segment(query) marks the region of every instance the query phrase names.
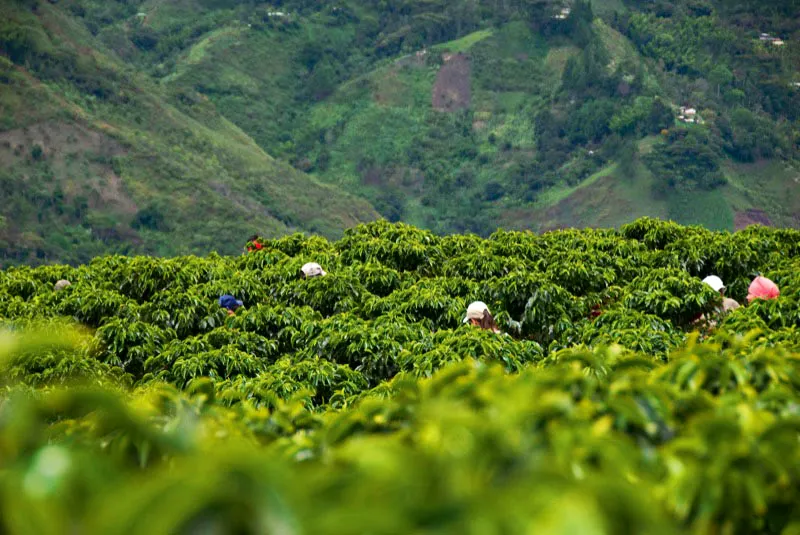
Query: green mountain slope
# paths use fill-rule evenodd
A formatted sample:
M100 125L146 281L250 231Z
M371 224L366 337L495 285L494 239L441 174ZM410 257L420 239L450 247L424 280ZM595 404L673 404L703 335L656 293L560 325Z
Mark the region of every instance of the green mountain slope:
M441 232L489 233L498 226L544 230L561 226L616 226L644 214L729 230L754 222L797 227L800 199L797 185L800 100L800 27L796 1L782 0L762 7L732 0L623 1L487 0L342 0L335 2L235 0L129 1L63 0L55 4L31 0L17 4L17 17L5 25L0 50L10 61L3 108L9 110L5 133L52 124L52 115L76 108L85 115L80 126L109 140L98 154L93 141L68 163L33 156L33 138L4 172L29 190L30 177L61 184L70 206L62 213L29 199L25 216L6 211L1 234L15 258L46 254L35 240L64 240L57 257L131 248L166 254L232 246L251 230L274 234L300 228L330 235L355 222L381 215ZM15 53L23 15L33 20L60 53ZM41 90L60 95L66 102L44 107L35 120L25 112ZM680 106L696 110L693 125L680 120ZM758 37L763 32L783 38L783 46ZM85 139L72 131L55 136ZM21 224L35 216L38 228ZM104 190L96 174L112 185ZM54 186L36 186L50 195Z
M249 234L277 235L298 229L334 236L354 224L378 217L369 204L316 180L269 156L250 136L219 114L207 100L178 94L133 70L104 49L83 27L57 7L42 2L35 9L16 5L4 30L6 57L0 57L0 75L3 81L0 153L3 205L0 235L3 260L27 261L59 259L69 261L85 260L103 251L147 251L166 255L212 249L230 253L238 251ZM16 49L9 36L21 43Z
M375 15L369 2L345 2L339 11L306 9L264 19L248 11L227 13L230 21L177 54L173 71L162 82L209 96L221 112L250 133L271 152L327 182L366 197L389 219L408 221L440 232L471 231L486 234L500 224L542 230L556 226L621 224L638 215L660 216L727 230L752 219L784 226L798 225L796 187L797 126L796 45L790 38L786 47L764 47L753 28L773 28L786 36L797 34L797 26L781 17L791 2L764 11L730 2L637 4L617 2L575 3L567 20L553 19L561 4L550 2L544 17L537 19L512 3L505 14L486 11L480 25L452 30L453 40L437 43L421 40L404 42L397 54L382 54L378 45L392 33L383 32L372 40L363 30ZM696 107L704 124L688 125L678 119L680 106ZM429 16L439 15L452 22L456 15L431 5ZM693 170L674 155L680 153L698 163ZM596 206L596 189L609 205ZM423 3L406 2L406 9L422 9ZM265 131L265 124L280 124L280 130ZM418 26L419 35L427 37L425 26Z

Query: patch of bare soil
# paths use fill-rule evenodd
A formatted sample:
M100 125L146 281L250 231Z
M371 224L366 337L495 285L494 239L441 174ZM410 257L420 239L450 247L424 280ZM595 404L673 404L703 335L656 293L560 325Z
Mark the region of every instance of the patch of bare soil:
M90 153L98 157L108 158L124 153L124 148L117 142L106 135L76 124L62 123L53 121L34 124L28 127L0 132L0 164L7 165L14 163L16 159L28 156L31 152L34 146L38 145L42 151L42 157L48 159L58 159L81 153Z
M739 212L735 214L734 223L734 227L736 231L745 229L749 226L754 225L772 226L772 222L764 211L755 209L749 209L743 212Z
M468 108L471 103L471 63L469 57L461 53L457 54L445 54L444 63L437 74L432 93L432 104L435 110L450 112Z
M418 193L422 191L424 185L425 177L421 170L411 167L404 166L388 167L373 166L361 170L362 184L377 187L396 187L405 191Z
M133 215L138 211L138 207L133 200L128 194L124 185L122 178L109 169L103 169L97 179L91 184L92 190L89 200L89 206L92 208L113 208L116 212L129 215Z
M227 184L213 181L209 183L211 189L232 203L240 212L250 214L255 214L265 218L269 218L278 219L278 217L267 209L259 200L239 191L235 191Z
M90 208L111 208L120 213L135 214L138 208L126 190L122 178L115 173L110 163L111 158L126 152L122 145L104 133L95 131L78 124L52 121L33 124L28 127L0 132L0 166L9 168L18 165L25 165L35 157L46 161L67 196L87 194ZM82 168L82 174L76 174L77 168Z

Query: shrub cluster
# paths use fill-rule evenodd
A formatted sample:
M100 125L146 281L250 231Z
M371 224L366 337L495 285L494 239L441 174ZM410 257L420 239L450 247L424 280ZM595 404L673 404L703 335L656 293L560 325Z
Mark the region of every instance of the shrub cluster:
M173 259L106 257L80 267L13 268L0 273L0 316L6 332L0 340L0 368L6 389L0 402L0 520L4 532L191 533L199 532L362 533L434 532L485 533L536 531L559 533L791 533L800 523L795 505L800 497L800 394L800 231L757 228L730 235L643 218L620 229L532 233L498 231L489 238L437 235L405 225L380 221L352 229L338 242L297 235L259 242L261 249L241 256ZM781 298L746 305L725 316L716 332L696 332L693 318L714 313L721 297L700 281L711 272L724 278L729 294L743 303L750 279L761 272L781 286ZM461 323L467 303L479 299L489 305L506 334L483 331ZM321 263L328 275L302 280L298 269L309 260ZM216 302L221 294L232 294L245 304L231 317ZM44 323L48 330L27 337L23 333ZM52 287L61 278L73 283L59 292Z

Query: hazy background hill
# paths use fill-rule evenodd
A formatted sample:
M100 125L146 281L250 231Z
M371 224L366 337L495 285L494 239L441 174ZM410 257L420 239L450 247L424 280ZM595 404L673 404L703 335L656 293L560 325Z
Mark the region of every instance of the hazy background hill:
M236 252L250 233L276 234L298 229L334 236L347 226L379 216L406 221L440 232L470 231L486 235L499 226L543 230L565 226L617 225L644 214L729 230L754 222L800 226L800 174L797 163L800 103L800 3L692 0L564 2L545 0L342 0L338 2L195 0L101 0L5 1L0 29L0 112L1 248L6 261L83 260L101 251L172 253L213 250Z

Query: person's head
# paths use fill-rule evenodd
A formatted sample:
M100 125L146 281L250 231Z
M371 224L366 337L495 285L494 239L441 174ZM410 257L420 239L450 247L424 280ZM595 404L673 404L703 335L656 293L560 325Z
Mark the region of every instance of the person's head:
M714 291L718 292L722 295L724 295L726 288L723 282L719 277L714 275L711 275L703 279L703 284L704 283L711 287Z
M71 282L67 280L63 279L61 279L55 283L54 288L55 291L60 291L66 288L71 285Z
M219 298L218 302L221 307L227 309L230 313L234 313L239 307L243 306L243 302L228 294L225 294Z
M480 328L486 330L499 331L495 321L489 310L488 306L484 303L480 301L475 301L468 306L463 322Z
M260 242L261 238L258 234L253 234L248 240L247 250L250 252L261 250L262 246Z
M776 299L780 294L779 288L774 282L767 278L762 276L757 276L751 283L748 290L747 301L751 302L755 299L763 299L767 300L772 299Z
M320 276L324 276L328 274L318 263L314 262L310 262L303 265L300 269L300 277L305 279Z

